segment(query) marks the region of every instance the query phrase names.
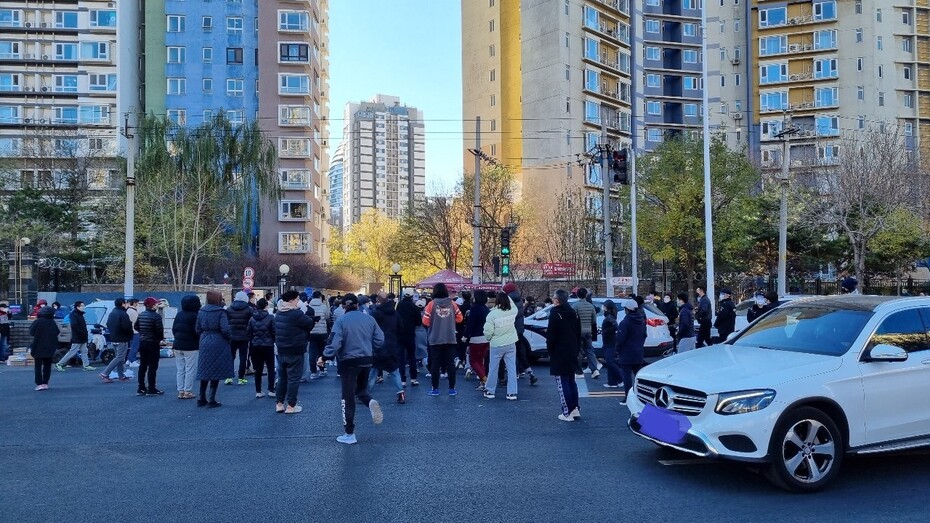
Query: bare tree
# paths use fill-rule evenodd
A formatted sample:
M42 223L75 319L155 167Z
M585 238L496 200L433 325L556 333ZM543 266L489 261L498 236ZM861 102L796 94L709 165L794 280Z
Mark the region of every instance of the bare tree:
M463 253L469 231L470 217L466 214L464 206L457 203L452 195L440 195L427 198L408 211L401 224L396 240L395 252L399 254L405 263L425 263L439 270L445 269L456 270L459 263L459 254Z

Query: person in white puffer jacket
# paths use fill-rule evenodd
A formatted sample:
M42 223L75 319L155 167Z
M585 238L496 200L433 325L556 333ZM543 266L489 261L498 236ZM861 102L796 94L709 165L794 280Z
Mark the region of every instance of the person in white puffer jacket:
M516 344L518 336L515 324L515 317L518 313L517 307L505 292L498 292L496 298L496 305L488 315L484 325L484 334L490 346L490 363L488 371L489 381L484 395L485 399L494 399L496 390L496 384L494 380L497 375L500 363L503 359L507 373L507 400L516 400L518 391L516 361Z

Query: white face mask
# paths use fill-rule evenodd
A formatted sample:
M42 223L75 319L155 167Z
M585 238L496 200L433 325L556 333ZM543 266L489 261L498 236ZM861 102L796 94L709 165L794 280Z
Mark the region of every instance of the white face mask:
M720 294L719 296L719 300L722 301L728 298L727 297L725 294Z
M765 298L760 296L761 297L757 297L755 301L757 305L762 306L763 306L766 304L766 300Z
M663 299L664 303L669 303L671 300L671 298L667 296L666 295Z

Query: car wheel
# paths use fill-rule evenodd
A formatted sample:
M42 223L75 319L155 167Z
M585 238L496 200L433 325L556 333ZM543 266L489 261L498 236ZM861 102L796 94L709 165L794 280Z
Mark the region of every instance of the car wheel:
M777 423L769 445L769 456L772 462L766 471L766 477L778 487L794 492L816 492L825 487L837 474L841 466L845 450L844 437L833 420L825 413L813 407L802 407L788 413Z

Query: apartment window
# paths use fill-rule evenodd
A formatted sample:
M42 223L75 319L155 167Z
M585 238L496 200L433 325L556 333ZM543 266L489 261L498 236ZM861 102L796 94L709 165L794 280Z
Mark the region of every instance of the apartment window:
M824 49L831 49L836 48L837 40L837 30L822 30L814 33L814 48L819 50Z
M858 14L862 14L862 0L855 0L855 13Z
M769 36L760 38L760 55L763 56L779 54L783 54L787 52L788 40L786 35L781 35L777 36Z
M243 30L243 21L242 17L227 17L226 22L227 34L242 34Z
M661 106L660 102L654 101L648 101L646 105L647 114L652 115L661 115Z
M307 138L279 138L279 153L281 157L296 157L309 158L311 151L311 141Z
M690 49L685 49L682 54L684 64L685 63L698 63L698 51Z
M92 74L88 75L89 81L89 91L100 91L115 92L117 87L117 74Z
M741 75L737 73L737 74L734 75L735 86L740 86L741 82Z
M495 3L495 0L489 0L489 7L494 7Z
M78 45L75 43L55 43L55 60L61 60L76 61L78 58Z
M584 6L584 15L583 17L585 26L594 29L600 29L599 17L599 13L594 7L590 6Z
M910 13L907 11L903 11L902 14L902 23L906 25L910 25Z
M905 122L904 125L904 135L907 136L912 136L913 134L913 124L910 122Z
M492 107L496 106L496 96L495 94L491 94L490 97L490 106Z
M862 43L863 41L863 29L859 28L855 30L855 37L856 43Z
M864 86L857 86L857 99L863 102L865 98L864 93Z
M13 124L21 122L21 108L18 106L11 106L5 105L0 107L0 124Z
M600 123L600 107L597 103L590 101L585 101L585 110L584 121L592 123Z
M827 0L818 3L814 3L814 21L828 20L832 20L836 19L836 0Z
M186 27L186 17L182 15L167 15L167 32L184 32Z
M20 42L9 42L0 41L0 59L16 59L20 58L21 54L21 46Z
M645 22L645 29L647 33L656 33L656 34L660 32L660 21L653 19L647 19Z
M115 28L117 25L117 14L116 10L92 10L89 12L90 18L90 27L104 27Z
M909 93L905 93L903 98L904 100L904 106L907 108L914 108L913 95Z
M876 22L882 22L882 10L881 8L877 8L876 11Z
M305 31L309 30L309 13L305 11L279 11L279 31Z
M686 117L698 117L698 108L697 104L689 103L684 105L684 113Z
M734 32L738 33L740 29L740 22L737 18L737 20L734 20Z
M818 147L818 158L827 162L831 162L839 158L840 147L837 145L826 145Z
M661 87L661 76L657 74L646 74L646 81L647 87Z
M877 74L878 78L883 78L883 66L881 65L879 65L877 69Z
M771 27L785 25L787 21L787 7L774 7L770 8L759 9L759 27Z
M309 63L309 45L302 43L279 43L279 62L292 62Z
M71 11L57 11L55 14L55 28L78 29L78 13Z
M236 48L227 48L227 56L226 60L227 64L243 64L243 48Z
M166 112L167 119L177 125L187 125L187 111L179 109L167 109Z
M647 130L647 139L649 142L660 143L663 141L663 133L662 129L651 128Z
M309 75L289 74L279 74L279 94L310 94L310 79Z
M685 23L683 26L683 32L684 36L688 37L692 37L696 36L696 31L697 25L693 23Z
M568 81L570 80L571 65L566 65L565 68L565 80Z
M660 4L660 0L646 0L646 5L653 6L659 6Z
M838 87L828 87L826 88L817 88L815 91L815 107L830 107L839 105L838 98Z
M64 124L78 124L78 107L73 106L54 107L54 119L55 123Z
M600 58L599 49L599 45L598 41L590 38L584 38L584 57L595 61Z
M721 87L725 87L726 85L726 77L725 75L721 75L720 78L720 85Z
M697 9L697 0L682 0L682 8L685 9L692 10Z
M879 92L878 95L878 105L880 106L884 106L885 104L884 96L884 92Z
M181 95L186 94L186 78L167 78L167 95Z
M180 47L168 46L167 49L167 63L174 64L179 64L186 63L186 47Z
M857 125L858 129L864 129L865 127L865 117L861 115L857 116Z
M231 124L237 125L241 125L245 121L244 114L244 110L230 110L225 113L227 118Z
M816 119L816 128L818 136L835 136L839 135L839 118L835 116L818 116Z
M905 80L911 80L911 70L910 66L905 65L903 68L903 76Z
M877 36L876 39L877 50L881 51L882 49L883 51L883 43L882 36Z
M491 132L496 131L496 119L492 119L490 122L490 130L493 131Z
M646 59L649 60L656 61L660 60L660 49L657 47L650 46L646 48Z
M592 70L585 70L585 89L596 93L600 92L600 73L596 71Z
M489 46L489 55L490 57L494 57L496 52L495 45L494 46L493 44Z
M857 71L862 71L863 69L863 57L858 57L857 60Z
M564 44L566 48L570 48L570 42L571 36L569 32L566 32L565 35L564 40Z
M772 64L767 64L760 67L760 83L763 84L781 82L787 81L788 77L788 67L787 63L776 63Z
M307 169L284 169L279 171L279 177L282 188L287 189L307 189L311 187L312 183L312 172Z
M493 19L489 21L489 32L494 32L495 30L495 20Z
M491 81L492 82L496 80L496 73L495 69L491 69L489 73L489 81Z
M911 40L907 37L902 38L902 50L905 52L911 53L912 51L912 44Z
M57 92L78 92L78 79L77 75L55 75L54 80L55 84L54 89Z
M305 201L281 201L278 219L281 221L305 221L310 219L310 209L309 202Z
M815 78L832 78L838 76L837 59L821 59L819 60L815 60L814 75Z
M226 87L226 91L228 96L237 97L243 96L244 86L244 79L227 79Z
M203 47L202 50L202 59L203 63L208 64L213 62L213 47Z
M22 11L10 9L0 9L0 27L22 27Z
M720 32L722 34L726 32L726 20L722 20L719 22L719 26Z
M311 253L312 238L310 233L285 233L281 232L278 236L278 252L282 254Z
M213 20L212 16L203 16L202 19L202 30L206 32L211 32L213 28Z
M683 80L684 90L699 90L699 78L691 76L686 76Z
M293 105L279 105L279 125L286 126L309 126L311 121L311 107L307 106Z
M565 15L569 15L570 7L570 0L565 0L564 5L564 13Z
M787 91L778 91L774 92L760 93L760 107L762 111L786 110L788 106L788 95Z
M81 45L81 54L83 59L88 60L105 60L109 59L109 42L86 42Z
M571 111L571 99L570 97L566 97L565 106L565 111L566 113L570 113Z
M776 138L776 135L781 132L784 123L780 120L770 120L768 121L763 121L761 124L761 129L763 137L772 139Z
M204 78L202 81L202 91L205 93L212 93L213 91L213 79L211 78Z

